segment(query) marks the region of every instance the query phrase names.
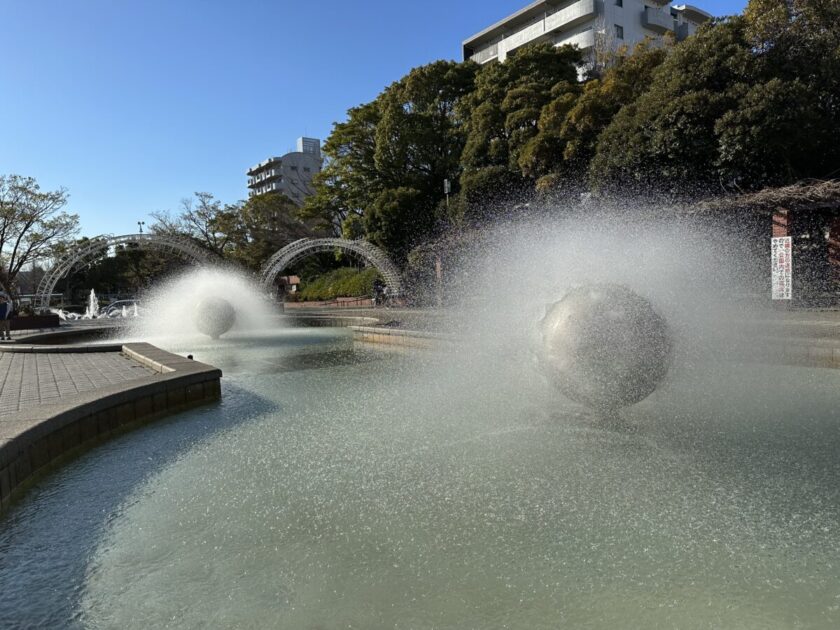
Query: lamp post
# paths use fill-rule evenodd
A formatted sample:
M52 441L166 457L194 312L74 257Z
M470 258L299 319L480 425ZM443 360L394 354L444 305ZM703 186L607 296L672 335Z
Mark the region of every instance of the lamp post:
M145 221L139 221L137 222L139 229L139 233L142 234L143 232L143 226L145 225Z

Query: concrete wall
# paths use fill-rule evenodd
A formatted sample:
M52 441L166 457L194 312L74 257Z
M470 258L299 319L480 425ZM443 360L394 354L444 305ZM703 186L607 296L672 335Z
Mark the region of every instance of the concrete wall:
M17 316L9 320L11 330L35 330L51 328L56 328L60 326L60 319L58 315L52 314L46 315Z
M394 329L381 327L361 326L350 326L354 334L354 341L415 348L442 348L457 342L458 336L452 334Z

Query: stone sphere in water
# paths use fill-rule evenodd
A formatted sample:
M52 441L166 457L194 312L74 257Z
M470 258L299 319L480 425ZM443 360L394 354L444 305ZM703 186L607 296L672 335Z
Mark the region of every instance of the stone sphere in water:
M223 298L219 297L209 297L201 300L196 304L194 315L194 324L198 331L211 337L217 339L234 325L236 318L236 312L232 304Z
M646 299L623 286L606 284L585 286L571 290L564 298L548 307L545 317L540 324L541 344L537 352L540 365L546 375L564 395L573 400L604 413L612 413L621 407L639 402L653 392L664 378L670 365L672 350L672 340L667 324Z

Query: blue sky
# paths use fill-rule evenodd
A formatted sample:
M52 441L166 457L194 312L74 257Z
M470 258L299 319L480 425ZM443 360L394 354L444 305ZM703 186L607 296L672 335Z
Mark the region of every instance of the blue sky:
M373 99L382 88L415 67L437 59L460 59L460 41L526 4L528 0L426 0L422 3L393 0L294 2L279 0L0 0L0 172L34 176L46 190L65 186L70 192L69 210L81 216L83 234L130 233L153 211L176 210L181 199L197 191L209 191L226 203L247 197L245 172L250 165L292 149L298 135L326 138L334 121L343 120L347 108ZM747 0L697 0L697 5L718 16L742 11Z

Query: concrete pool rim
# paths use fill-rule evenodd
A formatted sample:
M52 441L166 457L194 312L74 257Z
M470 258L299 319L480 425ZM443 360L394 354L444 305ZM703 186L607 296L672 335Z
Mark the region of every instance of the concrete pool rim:
M5 511L37 478L102 441L140 424L200 405L216 401L221 397L220 369L163 350L147 343L75 346L34 346L16 345L3 348L2 352L25 353L61 353L112 352L119 353L154 372L152 376L115 384L63 398L58 403L37 405L21 411L0 423L0 512Z

